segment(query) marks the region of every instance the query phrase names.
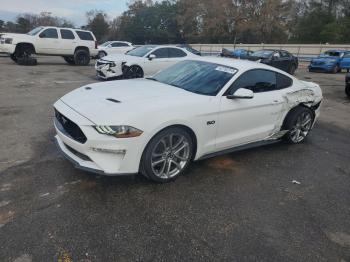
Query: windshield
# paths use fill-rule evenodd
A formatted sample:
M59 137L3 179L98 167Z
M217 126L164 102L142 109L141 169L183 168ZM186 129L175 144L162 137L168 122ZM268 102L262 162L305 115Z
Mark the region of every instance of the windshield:
M128 55L142 57L155 48L157 46L153 46L147 45L149 46L144 46L136 48L126 53Z
M43 29L43 27L38 27L34 29L27 33L27 35L35 36L33 35L35 35Z
M254 56L259 57L266 58L270 57L274 51L270 50L260 50L255 52L251 55Z
M326 51L326 52L320 55L320 57L340 57L341 55L341 53L340 52L330 51Z
M237 69L230 67L209 62L199 61L194 61L187 60L178 63L162 71L155 75L152 79L159 82L174 86L194 93L211 96L215 96L224 86L236 73Z
M109 41L107 42L106 42L100 45L102 47L104 47L110 44L112 42Z

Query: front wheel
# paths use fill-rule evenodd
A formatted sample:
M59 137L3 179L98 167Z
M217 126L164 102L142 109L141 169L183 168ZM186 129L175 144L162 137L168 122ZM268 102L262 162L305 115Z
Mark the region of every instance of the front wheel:
M300 106L291 110L287 116L284 125L283 129L285 130L289 130L285 137L285 138L289 143L296 144L300 143L305 140L305 139L309 133L312 127L314 119L314 115L312 111L308 108Z
M346 95L350 98L350 84L347 84L345 90Z
M137 66L132 66L130 67L129 67L126 71L124 75L125 78L127 79L142 78L144 75L144 73L141 67Z
M144 152L141 162L141 171L145 176L154 181L160 183L166 183L174 180L186 170L192 158L193 150L193 142L191 136L184 129L176 127L163 130L154 137L147 146Z

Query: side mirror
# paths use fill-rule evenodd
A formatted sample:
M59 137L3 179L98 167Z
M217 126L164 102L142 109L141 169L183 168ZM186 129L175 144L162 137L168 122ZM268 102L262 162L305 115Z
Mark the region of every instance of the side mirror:
M227 99L252 99L254 96L253 90L252 92L251 90L244 88L239 88L233 95L229 95L228 94Z
M148 57L149 60L152 60L156 58L156 55L152 54L151 53Z

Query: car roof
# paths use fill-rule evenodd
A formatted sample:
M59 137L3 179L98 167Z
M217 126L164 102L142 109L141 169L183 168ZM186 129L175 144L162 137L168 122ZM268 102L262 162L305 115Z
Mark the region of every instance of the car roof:
M50 28L61 29L76 30L86 32L92 33L91 31L78 28L61 27L50 26L37 26L43 28L43 29Z
M207 56L209 57L199 57L195 59L191 59L191 60L195 60L209 62L235 68L239 70L240 71L245 71L253 69L263 69L272 70L283 74L287 74L283 71L278 69L258 62L246 60L220 57L211 57Z

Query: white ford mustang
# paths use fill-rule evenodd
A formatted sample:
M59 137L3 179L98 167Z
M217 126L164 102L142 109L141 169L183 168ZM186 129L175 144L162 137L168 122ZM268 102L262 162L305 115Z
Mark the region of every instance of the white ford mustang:
M96 72L98 77L106 80L121 77L130 79L131 78L141 78L145 76L149 76L154 74L161 70L166 68L180 61L197 58L198 56L190 52L186 49L173 46L165 46L148 45L136 48L124 54L114 55L108 55L96 61L95 66Z
M184 172L190 162L223 153L278 141L283 138L292 143L302 142L309 133L319 113L322 96L320 87L314 83L301 81L283 71L259 63L221 58L198 58L194 60L186 60L160 72L151 78L114 81L87 85L77 89L64 96L54 104L56 136L57 144L66 157L74 162L76 167L108 175L131 174L140 172L156 182L166 182L174 179Z

